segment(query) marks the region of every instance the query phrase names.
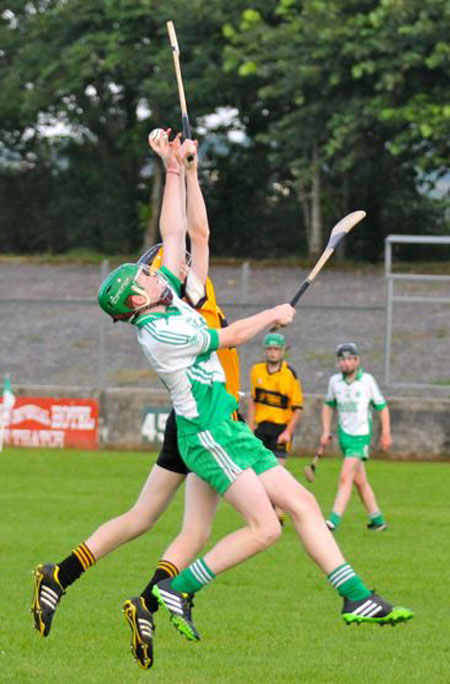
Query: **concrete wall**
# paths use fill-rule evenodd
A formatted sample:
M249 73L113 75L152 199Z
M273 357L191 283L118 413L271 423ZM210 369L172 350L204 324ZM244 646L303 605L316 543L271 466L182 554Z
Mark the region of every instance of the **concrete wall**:
M13 387L17 395L91 398L97 398L100 406L100 438L102 446L114 448L150 448L150 444L142 435L142 427L147 406L157 410L171 409L166 390L114 389L101 390L71 387L33 386ZM388 457L423 460L432 460L440 458L450 458L450 399L438 399L398 398L392 397L389 401L394 445ZM323 401L323 395L306 395L303 416L297 431L294 443L294 453L311 455L317 446L321 430L320 414ZM340 453L335 438L327 451L328 455ZM375 439L379 433L379 421L374 414ZM246 408L244 399L242 408L245 415Z
M391 418L391 429L393 441L393 446L389 454L382 457L402 458L413 460L431 460L441 457L450 458L450 400L435 399L399 398L392 397L388 399ZM305 398L304 414L297 431L294 446L299 452L310 451L316 448L321 430L321 423L320 418L323 401L323 395L310 395ZM374 441L374 456L378 443L380 423L375 411L373 411ZM337 440L333 439L327 452L339 454Z

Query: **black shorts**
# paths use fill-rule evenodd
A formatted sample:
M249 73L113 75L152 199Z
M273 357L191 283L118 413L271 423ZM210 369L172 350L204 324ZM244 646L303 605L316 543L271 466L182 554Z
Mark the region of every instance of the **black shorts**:
M286 459L288 455L288 445L284 444L278 444L277 440L279 436L286 428L286 424L278 424L265 421L259 423L254 432L255 436L261 440L266 448L273 452L276 457Z
M162 448L158 456L156 463L160 467L173 472L186 475L190 472L182 459L178 449L177 436L177 428L174 409L172 409L167 419Z

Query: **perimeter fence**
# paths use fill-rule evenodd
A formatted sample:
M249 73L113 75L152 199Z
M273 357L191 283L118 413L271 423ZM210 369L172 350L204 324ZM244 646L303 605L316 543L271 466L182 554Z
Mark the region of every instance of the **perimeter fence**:
M416 385L429 397L450 390L449 347L450 335L448 323L449 277L439 280L426 278L407 280L395 278L400 288L406 286L408 296L415 297L414 302L402 302L402 310L395 307L405 293L392 291L393 277L387 279L387 286L382 272L377 269L338 270L334 267L323 271L300 303L293 323L285 332L289 348L288 361L296 370L307 394L325 393L329 375L335 372L334 352L336 345L345 340L355 341L361 349L364 365L376 376L387 393L406 394L418 393ZM62 395L65 388L159 387L159 381L145 360L130 326L120 323L114 325L98 308L96 297L97 287L110 266L105 261L101 266L13 264L7 262L0 265L0 296L1 306L0 343L2 350L0 372L9 372L13 385L60 386ZM296 267L266 267L246 262L239 266L213 265L211 269L219 302L231 321L253 314L260 310L290 299L309 270ZM248 391L250 366L262 358L262 335L240 349L243 391ZM433 300L418 299L417 287L432 285ZM393 378L401 381L401 387L394 386Z

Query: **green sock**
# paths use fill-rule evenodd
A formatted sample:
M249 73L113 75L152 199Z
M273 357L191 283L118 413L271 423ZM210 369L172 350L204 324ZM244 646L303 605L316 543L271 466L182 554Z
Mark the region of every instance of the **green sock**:
M172 581L170 586L178 592L194 594L215 578L215 574L209 569L203 558L200 558L193 562L189 567L185 569L176 577Z
M381 525L386 523L386 521L384 517L380 511L377 512L370 515L370 521L378 525Z
M338 528L339 524L340 525L342 518L341 516L333 511L329 517L328 519L334 524L335 528Z
M372 593L364 584L359 576L357 576L352 567L347 563L337 567L337 568L328 575L328 579L332 585L338 592L340 596L355 601L366 598Z

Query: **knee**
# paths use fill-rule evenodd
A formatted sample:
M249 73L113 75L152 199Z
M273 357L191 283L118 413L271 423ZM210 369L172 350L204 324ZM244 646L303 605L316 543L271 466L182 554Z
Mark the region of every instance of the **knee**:
M353 475L353 473L347 472L345 471L340 473L339 480L339 485L345 487L351 486L354 480Z
M364 481L361 480L357 478L356 477L353 481L353 483L358 491L362 491L364 487Z
M322 515L320 507L315 497L311 492L307 491L306 493L305 500L305 505L309 513L319 514Z
M301 494L301 496L296 497L290 506L286 508L287 512L295 518L300 518L306 515L322 515L318 502L312 493L305 489Z
M255 535L260 546L263 549L267 548L275 543L280 537L282 532L280 523L275 514L270 521L266 521L263 525L258 526L258 528L255 532Z

